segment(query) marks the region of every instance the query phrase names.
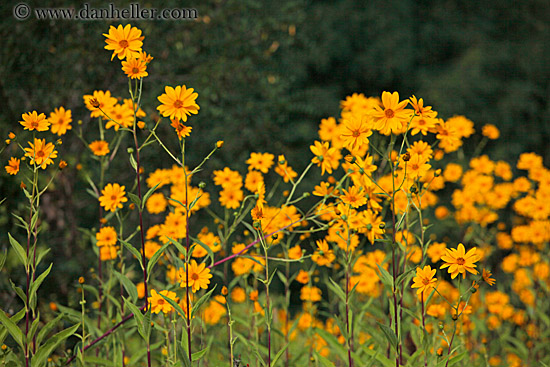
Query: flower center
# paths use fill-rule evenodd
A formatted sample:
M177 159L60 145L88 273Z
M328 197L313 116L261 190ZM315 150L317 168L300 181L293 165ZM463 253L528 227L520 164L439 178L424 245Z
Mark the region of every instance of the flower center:
M38 124L39 126L38 122L34 121L30 123L31 127L35 129L38 128Z
M36 157L44 157L45 155L44 151L40 150L36 152Z
M122 48L126 48L130 45L129 44L127 40L123 40L119 41L119 46Z
M393 118L394 116L395 115L393 110L391 109L386 109L384 112L386 117L389 118Z
M197 273L193 273L191 276L191 279L196 281L197 280L199 279L199 275Z
M164 304L165 300L161 298L162 299L159 299L157 303L160 305Z
M139 73L139 69L136 67L135 66L132 70L133 75L134 74L138 74Z
M356 131L353 131L352 136L356 138L360 136L360 132L358 130L354 130Z
M180 100L176 100L174 103L174 108L178 109L182 107L183 106L183 102Z
M457 264L460 265L464 265L465 261L464 258L460 257L461 258L457 258Z
M424 285L428 285L430 283L430 279L426 278L424 278L423 281L422 281Z
M113 194L112 196L111 194L111 200L115 201L117 198L117 196Z

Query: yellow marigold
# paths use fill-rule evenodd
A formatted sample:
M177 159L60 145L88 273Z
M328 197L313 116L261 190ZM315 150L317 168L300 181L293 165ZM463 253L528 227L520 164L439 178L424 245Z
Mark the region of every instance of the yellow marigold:
M157 314L161 312L165 314L170 313L173 309L169 302L164 299L161 295L163 295L171 299L177 303L179 300L175 293L167 290L162 290L159 295L155 289L151 290L151 297L148 297L148 302L151 308L151 312Z
M196 102L198 94L194 92L194 88L188 88L184 85L175 87L165 86L165 93L158 97L158 99L162 104L157 108L164 117L175 118L179 120L187 121L187 116L193 114L197 114L200 108Z
M118 25L118 27L110 26L109 33L102 35L106 37L105 41L107 44L104 48L108 50L112 50L113 52L111 60L116 56L121 60L128 57L139 57L142 50L144 36L141 37L142 31L136 27L132 27L129 23L126 26Z
M207 289L210 282L210 278L212 278L212 274L210 274L210 269L205 267L207 266L203 263L199 264L193 259L189 264L189 270L187 275L186 268L181 268L178 270L178 274L180 281L180 286L183 288L188 286L191 287L193 293L194 293L201 289Z
M413 279L413 283L412 288L418 288L417 294L425 293L431 291L434 287L435 283L437 282L437 278L434 277L436 273L436 269L431 269L431 265L427 265L423 268L417 267L416 271L416 275Z
M446 263L439 268L443 269L449 267L448 271L451 275L451 278L454 279L458 274L462 274L464 279L466 275L466 271L473 274L477 274L476 266L475 262L479 261L479 257L476 253L476 247L472 248L466 254L464 246L462 243L459 243L457 249L446 249L446 254L440 258Z
M371 115L374 121L374 129L379 130L381 134L388 135L391 133L396 134L402 132L404 123L406 128L407 121L410 117L412 115L410 110L404 108L409 104L409 100L399 101L399 93L397 92L390 93L385 90L382 94L382 107L375 105Z
M249 159L245 162L249 165L249 170L256 170L260 171L265 174L269 171L274 162L274 155L270 153L256 153L252 152Z
M168 202L164 196L164 194L159 192L160 193L155 193L150 196L147 201L146 204L147 211L151 214L157 214L161 213L165 211L168 204Z
M15 175L19 172L20 166L20 159L13 157L12 156L8 162L8 165L6 166L5 167L6 172L11 175Z
M121 203L127 202L128 199L125 196L125 186L122 186L117 183L112 184L108 183L102 191L102 195L99 199L101 207L102 206L106 208L104 209L113 212L118 208L122 208L123 204Z
M490 124L487 124L482 127L482 135L492 140L495 140L499 138L500 134L500 132L498 128L494 125Z
M107 246L113 246L116 244L117 240L117 234L115 228L110 226L105 226L107 227L102 227L96 235L96 245L100 247Z
M23 121L19 121L21 125L24 126L24 130L28 130L31 131L35 130L40 131L47 131L50 125L50 123L46 118L44 113L39 114L35 111L29 112L22 115Z
M140 79L144 77L148 76L148 72L146 70L147 66L145 62L139 58L128 57L126 61L122 61L122 69L125 73L130 79Z
M58 107L54 111L50 113L48 120L51 124L51 132L59 136L64 135L67 131L72 129L71 123L72 121L72 114L71 110L67 110L63 107Z
M24 155L30 158L30 164L39 166L44 170L48 165L53 163L53 159L57 157L57 152L53 143L46 143L45 139L39 139L35 138L34 143L28 142L30 148L25 148L26 154Z
M103 156L107 155L110 151L109 146L107 142L102 140L98 140L91 142L88 147L89 147L93 154L97 156Z

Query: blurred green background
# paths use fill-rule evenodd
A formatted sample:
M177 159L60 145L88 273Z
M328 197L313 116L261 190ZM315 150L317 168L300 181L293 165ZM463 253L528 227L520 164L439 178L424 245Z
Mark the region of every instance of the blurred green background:
M141 7L196 8L199 14L198 20L154 21L131 21L145 34L144 49L154 56L144 83L143 105L149 119L156 114L157 98L166 86L186 85L197 90L200 113L189 120L193 133L187 144L189 160L196 163L209 152L216 140L225 140L223 154L217 154L209 164L209 171L228 165L234 167L247 159L251 150L285 155L298 172L310 159L309 145L317 138L317 127L322 118L339 115L339 101L357 91L369 96L380 96L382 91L398 91L403 100L413 94L422 98L445 118L461 113L475 122L478 130L486 123L496 124L502 132L501 139L486 148L493 158L515 162L517 155L525 151L535 151L544 156L546 166L550 163L549 83L550 79L550 2L543 0L512 1L434 0L306 1L199 0L189 1L140 2ZM11 12L16 2L2 2L0 6L3 21L0 25L0 134L5 140L9 131L20 132L20 114L34 110L48 114L60 105L72 110L74 123L82 119L84 132L92 140L97 129L84 106L82 96L97 90L111 90L115 96L127 97L127 81L117 60L110 62L111 52L104 50L105 36L110 26L128 21L15 20ZM73 195L84 187L76 171L70 169L63 174L52 195L45 197L43 202L50 243L60 244L52 249L55 257L78 258L85 245L79 245L78 226L93 227L97 221L97 211L90 209L90 197ZM61 154L73 166L86 156L86 147L70 132L65 136ZM9 200L0 206L0 232L5 243L5 232L14 230L13 220L8 213L24 210L24 201ZM2 197L21 197L18 182L4 172L0 176ZM63 1L26 1L32 7L81 7L82 3ZM56 277L82 272L83 262L69 260ZM158 155L150 158L144 165L149 172L167 157ZM108 2L89 1L90 7L108 7ZM128 7L131 1L115 3L119 9ZM61 282L60 294L67 294L66 282ZM9 160L9 150L2 155L2 162Z

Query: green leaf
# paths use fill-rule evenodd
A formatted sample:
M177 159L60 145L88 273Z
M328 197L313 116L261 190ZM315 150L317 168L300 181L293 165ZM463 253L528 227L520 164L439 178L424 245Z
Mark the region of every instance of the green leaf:
M130 199L136 206L141 212L141 202L140 198L136 195L132 193L128 192L127 194Z
M394 330L387 326L377 321L378 324L382 330L385 335L387 339L396 351L397 351L398 345L398 340Z
M144 268L142 261L142 256L136 248L129 243L123 240L120 240L120 241L124 246L127 249L134 255L139 262L141 266L142 271Z
M177 352L179 360L181 360L184 367L191 367L191 361L189 361L189 357L187 351L179 344L177 344Z
M191 310L191 315L190 317L192 320L195 314L204 303L209 299L213 292L216 288L216 284L212 289L200 298L193 306Z
M38 289L52 269L53 263L51 263L47 270L46 270L31 283L29 292L30 296L30 302L32 303L34 298L36 297L36 293Z
M45 255L46 255L52 250L49 248L46 249L42 251L42 249L37 255L36 265L40 264L41 260L43 259Z
M0 310L0 323L2 323L7 330L15 341L17 342L24 352L23 334L14 321L13 321L5 314L3 310Z
M391 276L387 270L379 264L377 262L377 266L380 272L380 278L383 283L388 287L393 290L393 276Z
M138 298L138 294L137 289L134 283L126 276L115 270L113 270L113 271L115 275L123 286L130 297L132 302L136 302Z
M64 317L64 313L60 313L57 317L51 320L45 325L40 330L37 335L36 341L37 345L40 345L42 341L55 327L61 320Z
M142 205L142 211L145 206L147 201L149 198L154 192L161 183L162 182L160 182L155 185L155 186L148 190L146 194L143 196Z
M125 305L128 306L133 315L136 320L137 328L138 328L138 332L142 337L147 342L146 335L143 325L144 316L139 308L129 300L125 298Z
M20 297L24 304L26 304L26 300L27 298L25 293L21 288L17 286L9 279L10 284L18 296Z
M187 316L186 314L179 304L172 299L160 293L157 293L166 300L180 315L183 319L187 320Z
M7 257L7 251L3 251L5 252L2 254L0 254L0 272L2 269L5 264Z
M167 247L172 243L168 242L167 242L160 248L159 248L151 258L148 263L147 268L147 275L148 281L153 268L160 258L164 252Z
M210 347L207 347L202 350L194 353L192 353L192 361L197 361L203 357L207 352L209 348Z
M80 323L79 323L60 332L49 338L47 342L38 349L36 353L33 357L31 361L31 367L40 367L46 365L47 359L60 344L74 334L79 327L80 327Z
M130 163L135 172L137 172L137 163L135 159L131 153L129 156Z
M33 231L35 227L38 220L39 215L39 211L37 210L33 215L31 219L31 227L30 225L31 231Z
M26 253L24 249L19 243L16 239L14 239L10 233L8 233L9 239L10 244L11 244L20 260L25 267L27 266L27 258Z
M85 362L89 364L98 365L111 366L113 365L113 361L98 357L92 356L88 356L88 354L85 358Z
M201 241L197 239L194 239L195 243L196 243L207 251L209 259L210 259L211 263L211 265L214 264L214 254L212 250L209 246L205 244ZM191 252L192 254L192 251Z
M326 367L333 367L335 366L334 363L329 360L328 359L317 352L316 351L316 356L317 360L321 363L321 366Z
M326 285L339 297L342 302L346 303L346 297L345 293L342 289L339 284L335 282L332 278L329 277L329 283L326 283Z
M289 343L287 343L275 356L272 361L271 365L274 366L276 365L278 361L282 356L285 351L289 346Z

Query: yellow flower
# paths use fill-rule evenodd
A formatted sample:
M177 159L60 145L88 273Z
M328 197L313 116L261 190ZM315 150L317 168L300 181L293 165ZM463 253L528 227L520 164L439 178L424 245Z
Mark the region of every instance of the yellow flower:
M128 199L125 196L125 186L121 186L117 183L112 184L108 183L102 191L102 195L99 199L101 206L105 207L105 210L109 210L113 212L118 208L122 208L123 204L121 203L127 202Z
M339 197L343 202L353 207L354 208L358 208L363 205L367 203L367 200L365 196L365 190L360 190L360 187L354 186L350 187L349 190L343 189L343 194Z
M411 115L411 111L404 108L409 104L409 100L399 101L399 96L398 92L391 93L386 91L382 93L382 100L383 108L379 106L374 106L374 110L370 113L374 120L374 128L383 134L388 136L390 133L399 134L403 129L403 125Z
M121 24L116 28L111 26L108 34L102 34L107 38L106 41L107 45L104 48L108 50L113 50L111 61L115 55L121 60L129 56L134 57L139 57L142 50L143 41L144 37L141 34L141 30L128 24L124 28Z
M335 260L335 256L333 250L329 249L329 246L326 240L319 240L316 242L318 249L310 258L320 266L326 266L331 264Z
M55 109L53 113L52 111L48 120L51 124L51 132L59 136L64 135L67 131L72 129L71 123L72 121L72 114L71 110L65 110L63 106Z
M339 164L339 160L341 157L340 153L335 147L329 148L329 142L323 142L315 141L314 145L310 146L310 151L316 156L310 161L321 167L322 175L324 175L325 171L331 174L333 169L337 168Z
M495 140L499 138L500 134L500 132L498 128L494 125L490 124L487 124L482 127L482 135L492 140Z
M117 131L122 127L129 128L133 126L134 120L134 112L131 107L126 104L121 105L119 104L115 104L110 111L105 111L110 119L107 122L105 128L109 130L112 126Z
M96 140L89 144L89 147L93 154L97 156L102 156L107 155L110 151L109 146L107 142L102 140Z
M492 274L491 272L485 269L483 269L482 273L482 277L485 282L490 286L492 286L495 284L496 280L493 278L491 278Z
M171 118L171 126L174 127L178 137L181 141L183 137L184 138L189 136L192 130L192 127L184 125L176 118Z
M102 111L108 113L114 107L117 102L116 98L112 96L110 91L94 91L92 95L84 95L83 98L87 108L91 111L91 118L102 117L103 115Z
M349 118L344 120L344 124L343 133L341 134L341 138L344 144L344 147L348 148L351 151L355 151L360 148L364 145L369 143L368 137L373 134L370 128L365 121L353 118Z
M9 161L7 166L5 166L6 172L11 175L15 175L19 172L20 164L20 159L13 157L11 157Z
M256 153L252 152L249 158L246 162L249 166L249 170L256 170L260 171L265 174L266 174L273 164L274 162L274 155L269 153Z
M183 288L188 286L192 288L192 292L194 293L201 289L207 289L210 282L210 278L212 278L212 274L210 274L210 269L206 267L204 263L198 264L195 260L191 260L189 265L188 280L185 268L179 268L178 274L180 281L180 286Z
M109 226L105 226L107 227L102 227L96 235L96 241L97 239L96 245L100 247L107 246L113 246L116 244L117 240L117 234L114 228Z
M163 104L157 107L157 108L164 117L175 118L179 120L187 121L187 116L194 114L198 114L199 107L195 101L199 94L194 93L194 88L188 88L184 85L175 87L165 86L165 93L158 97L158 100Z
M46 143L45 139L38 139L34 138L34 143L29 142L30 148L25 148L26 154L24 155L30 158L30 164L39 166L44 170L48 165L53 163L53 158L57 158L57 151L55 151L55 146L51 143Z
M21 125L24 126L24 130L28 130L30 131L34 130L41 131L47 131L51 123L46 119L45 113L41 113L40 115L35 111L27 113L22 115L23 121L19 121Z
M177 297L175 292L173 292L166 290L161 291L159 295L156 290L153 289L151 292L151 297L147 297L151 308L151 312L157 314L161 312L166 314L172 311L173 309L169 302L164 299L161 294L173 300L177 303L179 301Z
M122 69L129 78L134 79L140 79L149 75L146 70L147 66L145 62L139 58L135 58L131 57L126 60L127 61L122 61Z
M321 291L318 287L312 286L313 287L304 286L301 290L300 300L304 301L317 302L321 300Z
M219 193L219 200L222 206L229 209L237 209L240 205L240 204L244 197L243 190L239 189L234 190L230 188L226 188Z
M431 269L431 265L427 265L422 269L418 266L416 270L416 275L413 279L413 283L412 288L418 288L417 293L418 294L428 291L431 291L438 279L434 277L436 273L436 269Z
M146 203L146 207L148 212L151 214L158 214L164 212L167 206L168 202L165 198L163 193L153 193L148 199Z
M448 271L451 275L451 278L454 279L458 274L462 274L464 279L467 271L473 274L477 274L476 266L475 262L479 261L479 256L476 252L476 247L472 248L466 254L464 246L461 242L456 249L445 249L446 252L447 253L440 258L446 263L439 268L441 269L449 267Z

